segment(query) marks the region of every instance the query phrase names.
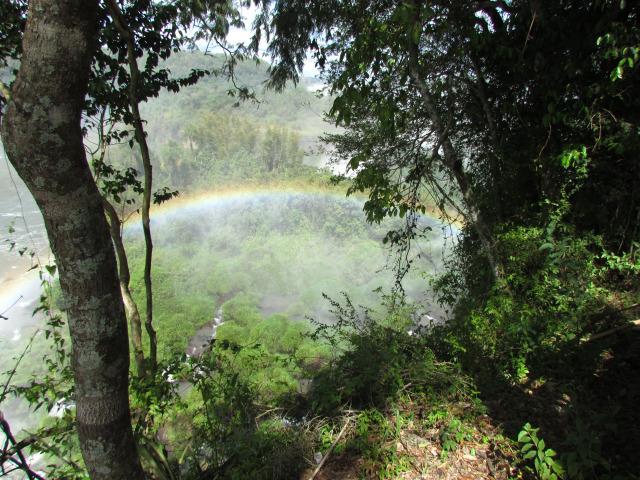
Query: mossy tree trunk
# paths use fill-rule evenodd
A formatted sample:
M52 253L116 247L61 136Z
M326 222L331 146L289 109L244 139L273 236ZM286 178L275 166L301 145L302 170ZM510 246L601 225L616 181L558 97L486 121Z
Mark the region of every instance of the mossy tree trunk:
M129 358L126 320L116 268L116 262L100 195L93 179L86 159L81 128L81 115L86 95L90 66L95 48L98 19L98 2L94 0L32 0L29 5L20 69L13 85L2 126L2 136L9 159L32 193L43 215L50 244L56 259L67 312L73 349L72 362L76 386L77 428L84 460L92 479L144 479L132 431L128 395L128 378Z

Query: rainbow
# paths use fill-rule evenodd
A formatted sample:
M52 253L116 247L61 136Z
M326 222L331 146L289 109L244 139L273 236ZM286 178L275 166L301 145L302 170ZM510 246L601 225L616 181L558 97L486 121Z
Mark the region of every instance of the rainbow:
M151 213L152 220L168 219L192 211L216 207L223 207L239 201L280 199L289 196L310 196L318 198L329 198L345 202L351 202L355 205L362 206L366 197L363 193L347 197L344 188L333 187L322 184L286 182L273 182L275 183L244 184L240 186L225 186L214 191L205 191L177 197L159 206L152 206ZM0 294L0 304L4 304L11 299L17 298L22 291L32 288L34 277L25 275L5 283ZM127 222L126 229L135 229L139 224L139 214L133 214ZM428 211L425 217L440 223L438 216L435 211ZM452 232L457 230L454 226Z
M222 206L240 201L247 201L261 199L265 200L283 198L289 196L313 196L319 198L332 198L336 200L349 201L361 206L365 197L357 195L347 197L344 189L333 188L321 185L298 183L275 183L273 184L253 184L238 186L226 186L214 191L208 191L179 196L159 206L152 206L151 213L151 218L157 218L168 217L191 210L202 209L215 206Z
M152 206L151 213L151 219L167 219L196 210L212 207L220 207L240 201L262 199L275 199L293 195L308 195L345 201L350 201L361 205L363 201L362 196L346 197L344 189L319 184L286 182L272 182L274 183L246 184L238 186L225 186L215 191L205 191L177 197L159 206ZM0 313L13 305L18 298L20 303L29 300L25 297L34 291L35 286L40 283L35 269L27 273L25 268L25 273L0 279ZM136 229L139 225L139 214L133 214L128 220L125 229Z
M213 207L220 207L240 201L246 201L264 199L265 201L284 198L288 196L310 196L318 198L328 198L343 202L349 202L362 208L367 196L363 193L357 193L346 197L346 189L342 187L329 185L298 182L275 182L269 183L244 184L237 186L224 186L216 190L197 192L179 196L158 206L153 205L150 212L152 220L169 218L186 212ZM435 206L427 209L424 217L444 225L440 212ZM458 231L463 224L455 219L452 225L453 231ZM131 225L138 215L132 215L127 225Z

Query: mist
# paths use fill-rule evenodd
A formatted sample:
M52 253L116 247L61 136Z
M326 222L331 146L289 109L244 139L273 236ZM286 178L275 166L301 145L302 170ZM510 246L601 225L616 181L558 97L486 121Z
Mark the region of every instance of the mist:
M279 95L259 91L267 67L243 64L237 69L240 81L257 90L261 101L239 104L227 94L228 86L220 79L208 78L177 96L166 92L142 107L152 152L156 186L179 190L179 198L152 207L154 318L160 359L167 362L190 351L188 346L208 332L225 305L246 305L259 321L277 318L305 326L311 320L329 325L335 321L328 298L340 301L347 297L358 307L384 312L383 299L395 287L394 252L381 242L388 231L402 226L404 218L368 225L363 212L364 196L345 197L346 187L331 186L325 155L319 148L322 133L334 127L321 119L331 102L312 93L308 81ZM0 321L0 360L10 366L33 334L44 326L44 316L33 315L41 294L39 272L31 267L52 262L42 218L34 200L1 153L0 178L0 312L8 319ZM414 266L401 283L408 301L419 303L422 312L441 319L445 313L433 303L428 281L441 267L447 239L455 238L455 232L426 216L418 220L424 235L414 242L410 254ZM123 214L125 242L131 270L131 290L143 316L145 312L143 276L144 243L139 218L134 214L140 203L137 194L127 190L115 204ZM104 160L118 170L133 166L141 172L136 150L124 142L110 146ZM32 414L24 401L3 404L3 411L18 429L37 425L41 417ZM181 52L173 57L169 66L176 76L219 60ZM25 381L42 368L41 355L28 355L14 380ZM50 343L40 332L31 350L46 353ZM91 131L87 137L88 151L97 135ZM59 296L59 287L54 283L54 292Z
M338 300L347 294L354 304L373 309L381 308L381 292L389 293L394 286L393 252L382 244L382 239L388 230L399 227L402 220L384 222L379 225L366 223L362 210L362 200L346 199L331 193L285 192L255 192L235 197L184 202L183 207L155 214L153 225L156 259L153 278L157 314L155 320L160 331L178 326L182 332L193 334L198 327L213 320L216 309L235 297L249 298L265 318L273 314L283 314L293 320L313 319L323 323L333 323L330 305L323 295ZM434 275L441 264L443 252L443 233L437 221L424 216L420 221L425 234L414 246L410 254L414 261L413 270L401 281L409 301L423 302L431 300L425 275ZM132 265L134 295L143 293L141 279L143 242L140 226L133 225L126 230L127 247L134 261ZM185 342L175 339L169 344L161 338L159 348L164 355L184 351ZM429 312L436 317L443 314L436 306Z

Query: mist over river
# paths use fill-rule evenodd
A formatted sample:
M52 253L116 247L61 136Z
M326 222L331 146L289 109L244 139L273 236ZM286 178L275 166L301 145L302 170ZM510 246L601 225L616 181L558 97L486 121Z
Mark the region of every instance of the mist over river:
M0 321L0 338L4 338L8 330L34 323L31 317L33 301L39 294L37 272L29 270L39 258L43 261L48 261L48 245L42 217L33 199L24 184L7 161L4 152L0 149L0 314L8 318ZM31 258L31 251L36 255Z
M154 320L159 338L159 356L164 360L185 352L190 339L205 325L210 324L224 302L237 297L249 298L265 318L274 314L283 314L293 320L310 318L330 324L334 319L323 293L338 301L347 293L355 304L379 309L381 296L377 289L388 293L395 279L389 265L389 252L381 243L388 229L399 227L401 220L375 225L365 223L361 199L345 198L342 193L320 188L281 187L268 189L253 187L192 196L187 195L152 210L152 230L154 237ZM0 312L6 319L0 319L0 361L3 373L13 366L13 358L19 354L35 329L43 324L43 318L31 315L40 296L40 280L27 251L22 257L18 252L22 248L34 251L44 264L50 261L42 218L30 194L3 157L0 167ZM422 302L430 300L424 272L434 272L441 265L443 238L451 233L435 220L423 216L420 226L432 228L415 245L412 255L415 259L414 268L403 283L409 298ZM132 291L140 306L144 304L142 283L143 241L138 220L134 217L128 222L124 234L132 271ZM24 403L10 399L0 407L15 430L37 426L40 417L30 414ZM36 361L44 352L32 352L28 354ZM441 314L437 309L427 313L437 316Z

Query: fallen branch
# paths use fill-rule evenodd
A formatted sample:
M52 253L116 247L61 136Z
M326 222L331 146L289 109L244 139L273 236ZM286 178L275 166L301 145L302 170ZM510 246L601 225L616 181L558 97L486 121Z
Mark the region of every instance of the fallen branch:
M314 480L331 454L333 450L345 432L347 427L349 424L351 419L347 418L346 422L338 435L317 467L309 479L310 480Z
M624 325L616 327L594 335L588 338L583 338L580 342L586 343L603 338L607 337L614 334L627 329L640 327L640 318L635 320L631 321Z

